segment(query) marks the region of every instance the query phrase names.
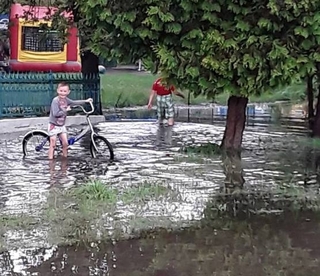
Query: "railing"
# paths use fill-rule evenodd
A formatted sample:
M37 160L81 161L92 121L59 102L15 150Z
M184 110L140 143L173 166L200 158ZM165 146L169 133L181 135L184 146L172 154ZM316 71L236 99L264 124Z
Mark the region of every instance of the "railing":
M63 81L69 83L71 92L69 97L72 99L85 99L90 97L93 98L95 109L95 114L102 114L100 91L100 79L99 75L84 75L80 73L9 73L11 74L0 73L0 118L26 117L45 116L49 115L50 105L52 100L57 94L57 84Z

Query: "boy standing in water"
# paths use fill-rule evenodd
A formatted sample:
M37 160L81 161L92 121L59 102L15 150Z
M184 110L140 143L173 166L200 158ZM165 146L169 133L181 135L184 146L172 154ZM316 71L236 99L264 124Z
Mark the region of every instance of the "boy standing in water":
M153 108L152 107L152 103L155 96L156 96L157 102L157 114L160 125L162 123L164 119L168 119L168 126L173 126L174 122L174 105L173 101L172 94L174 94L182 98L185 98L184 95L177 91L174 86L167 87L166 85L162 83L162 79L158 78L153 84L151 92L149 97L148 108L149 109Z
M53 159L54 154L54 150L56 145L57 135L61 139L63 151L63 157L67 158L68 152L68 147L67 130L65 126L67 111L71 110L71 106L80 105L92 101L91 97L86 100L72 100L67 97L70 93L70 89L68 83L62 82L58 84L57 92L58 96L53 99L51 105L49 118L48 133L50 137L50 145L48 155L48 159Z

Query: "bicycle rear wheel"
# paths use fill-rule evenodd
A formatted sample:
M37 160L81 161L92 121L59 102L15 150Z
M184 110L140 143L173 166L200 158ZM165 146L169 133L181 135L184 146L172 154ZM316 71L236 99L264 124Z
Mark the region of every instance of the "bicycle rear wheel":
M97 135L95 136L94 137L94 142L96 146L97 149L95 149L95 147L92 141L91 140L90 147L90 152L93 158L106 159L110 160L114 160L114 153L113 148L110 142L104 137Z
M29 133L23 138L22 144L22 148L24 156L30 156L37 155L37 156L46 154L47 156L50 142L49 136L45 132L36 130Z

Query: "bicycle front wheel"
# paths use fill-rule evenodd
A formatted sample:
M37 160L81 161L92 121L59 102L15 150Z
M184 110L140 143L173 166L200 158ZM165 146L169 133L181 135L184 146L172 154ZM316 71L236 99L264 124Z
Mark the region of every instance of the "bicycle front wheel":
M110 142L104 137L98 135L93 137L96 148L95 147L92 141L91 140L90 147L90 152L93 158L106 159L110 160L114 160L114 153L113 148Z
M22 144L22 148L24 156L32 156L37 155L37 156L41 155L48 154L48 152L50 141L49 136L45 132L39 131L32 131L23 138Z

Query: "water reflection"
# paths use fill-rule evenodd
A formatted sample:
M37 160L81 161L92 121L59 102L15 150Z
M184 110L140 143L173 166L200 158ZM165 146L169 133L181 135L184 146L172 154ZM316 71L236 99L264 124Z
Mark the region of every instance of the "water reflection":
M225 188L227 191L230 187L231 188L237 187L242 188L245 181L244 176L241 159L241 152L237 151L227 150L222 156L222 158L223 170L226 177L224 183Z
M55 184L59 184L64 181L67 176L68 166L68 160L67 158L59 157L61 158L50 160L48 161L49 165L50 181L50 185L51 187L57 185Z
M142 234L140 238L127 241L102 242L89 244L85 246L76 246L26 251L21 259L16 259L14 252L1 255L0 259L1 275L69 275L100 275L117 276L136 275L143 276L156 275L161 276L170 275L201 275L205 276L218 275L253 275L257 276L278 275L318 275L320 267L320 235L319 216L308 213L302 213L298 216L291 213L282 216L274 216L270 219L263 217L252 217L245 220L220 220L216 217L214 226L204 226L200 228L190 228L172 232L160 231L146 232ZM23 263L24 269L14 274L13 264ZM210 225L208 218L204 218L203 225Z
M245 149L241 155L215 156L211 158L191 157L177 152L181 146L194 145L221 141L224 127L219 125L190 124L178 123L168 132L171 142L170 146L160 147L155 144L160 131L155 123L137 122L121 122L113 123L107 122L99 125L100 133L108 138L115 147L116 161L113 165L105 164L91 158L86 148L79 146L70 151L68 162L58 159L51 163L47 160L27 159L23 161L19 144L21 137L12 139L0 138L0 161L3 165L0 169L0 200L2 213L18 213L25 212L35 215L42 210L42 206L47 202L48 192L53 186L67 188L79 182L83 183L89 178L97 178L122 191L133 185L138 185L143 181L162 183L179 193L179 197L169 202L166 198L149 202L141 207L118 205L117 214L112 220L120 222L123 228L130 229L135 221L147 221L155 227L163 227L161 218L170 218L170 222L177 223L181 221L200 220L209 213L214 213L218 211L230 210L230 215L240 214L257 214L266 210L270 212L288 205L288 200L278 199L277 194L293 192L310 200L319 195L317 165L318 156L315 151L301 144L304 132L294 132L280 126L248 127L244 134L243 144ZM27 235L23 232L4 235L9 246L18 244L27 237L32 241L24 244L20 251L46 239L47 229L37 229ZM88 252L79 248L79 267L74 263L74 269L68 259L69 268L64 267L64 271L79 271L88 269L85 256ZM191 244L191 248L202 243L198 240L199 244ZM64 248L57 252L64 251L73 250ZM226 253L222 251L210 254L222 254ZM154 272L148 265L149 273ZM127 248L128 243L124 243L123 248ZM225 238L233 239L233 235ZM189 255L189 259L197 255ZM56 263L55 268L61 267ZM150 251L154 245L150 244ZM112 229L112 225L106 225ZM169 239L175 239L173 235ZM176 273L173 268L172 273Z
M3 206L1 212L14 212L38 210L41 203L46 201L48 189L53 186L68 187L92 177L106 181L120 188L125 188L128 184L137 184L143 181L162 181L174 189L179 190L183 199L179 204L187 210L195 209L195 205L199 207L198 211L192 212L192 216L200 218L199 211L212 194L219 192L221 185L228 182L233 183L242 183L245 179L244 190L249 191L263 191L277 189L285 184L298 185L306 182L313 190L318 182L317 166L319 158L316 151L300 144L304 133L291 132L279 127L247 127L244 133L243 144L245 149L241 157L241 163L238 156L226 156L224 161L219 156L208 159L199 159L194 160L177 152L181 146L198 145L210 142L219 143L222 138L224 127L219 125L190 124L178 123L172 128L158 128L155 123L137 122L100 123L101 134L109 139L114 146L117 162L111 165L100 162L91 158L86 148L80 145L71 150L67 162L58 159L51 163L46 160L23 160L19 144L22 136L8 139L3 136L0 140L0 161L4 164L0 169L0 201ZM169 146L160 147L156 145L160 135L168 138ZM165 138L159 140L165 143ZM222 162L225 168L220 168Z
M171 146L172 144L173 126L169 126L163 125L162 124L158 126L156 140L156 145L159 146Z

